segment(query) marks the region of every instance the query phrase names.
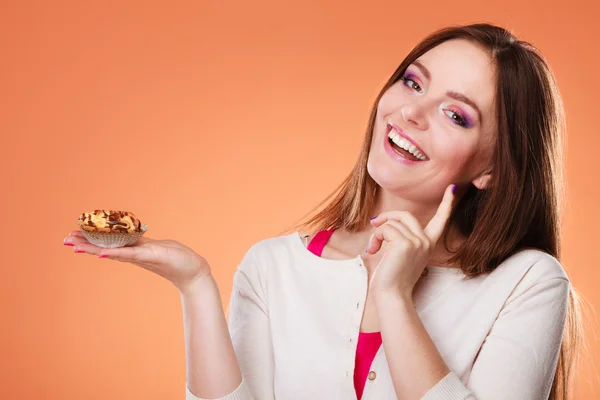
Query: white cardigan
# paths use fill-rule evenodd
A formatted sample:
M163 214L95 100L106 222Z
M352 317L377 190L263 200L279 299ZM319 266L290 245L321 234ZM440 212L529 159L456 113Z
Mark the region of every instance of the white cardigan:
M356 400L353 377L357 340L367 292L367 272L360 257L346 260L333 260L317 257L306 248L298 232L265 240L254 245L244 257L235 274L229 309L229 330L244 379L238 389L219 400ZM428 266L429 273L418 282L414 294L415 305L424 325L451 372L424 396L423 400L495 399L526 400L547 399L554 376L565 323L570 283L560 263L550 255L537 250L524 250L507 259L492 273L467 280L460 270ZM367 380L362 400L397 400L396 395L387 364L383 343L372 364L373 380ZM202 400L191 393L186 385L186 400Z

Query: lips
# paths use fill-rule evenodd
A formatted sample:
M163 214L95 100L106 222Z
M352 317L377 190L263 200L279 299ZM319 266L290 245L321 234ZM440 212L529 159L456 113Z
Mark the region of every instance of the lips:
M386 136L389 134L392 129L400 136L416 147L417 150L429 160L428 156L423 150L406 132L396 125L394 123L388 122L387 125L387 131Z

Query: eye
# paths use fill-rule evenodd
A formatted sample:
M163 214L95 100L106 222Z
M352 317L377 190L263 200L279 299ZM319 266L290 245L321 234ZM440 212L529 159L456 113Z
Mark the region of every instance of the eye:
M422 92L422 89L416 81L410 76L405 74L399 79L404 82L405 86L407 86L419 92Z
M454 123L463 127L467 127L467 122L464 116L462 116L459 112L452 110L444 110L445 113L452 119Z

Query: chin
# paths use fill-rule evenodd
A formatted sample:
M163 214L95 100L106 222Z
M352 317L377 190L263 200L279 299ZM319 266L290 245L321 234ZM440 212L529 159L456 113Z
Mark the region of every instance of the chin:
M387 166L383 165L379 162L372 162L375 160L369 160L367 164L367 171L370 177L383 189L387 192L406 199L410 199L424 203L437 202L440 195L450 183L446 185L442 184L439 181L433 182L434 181L415 178L413 179L399 176L398 172Z
M400 189L404 186L411 183L404 181L400 180L398 174L394 173L393 169L380 164L380 162L376 163L369 159L367 166L367 171L370 177L382 188L389 191L394 191Z

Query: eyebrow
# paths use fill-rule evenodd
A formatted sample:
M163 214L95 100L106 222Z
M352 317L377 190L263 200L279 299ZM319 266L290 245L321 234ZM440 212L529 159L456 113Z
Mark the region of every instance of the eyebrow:
M479 108L476 103L462 93L451 91L446 92L447 96L459 101L463 102L468 105L475 109L478 115L480 121L482 121L482 114ZM427 80L431 80L431 74L427 68L419 61L415 60L412 64L416 66L427 79Z
M431 75L427 68L419 61L418 60L414 60L412 64L419 68L425 77L429 80L431 80Z
M479 121L482 121L482 115L480 110L476 104L475 102L474 102L466 96L464 94L452 91L447 91L446 95L457 100L465 103L471 106L477 112L479 119Z

